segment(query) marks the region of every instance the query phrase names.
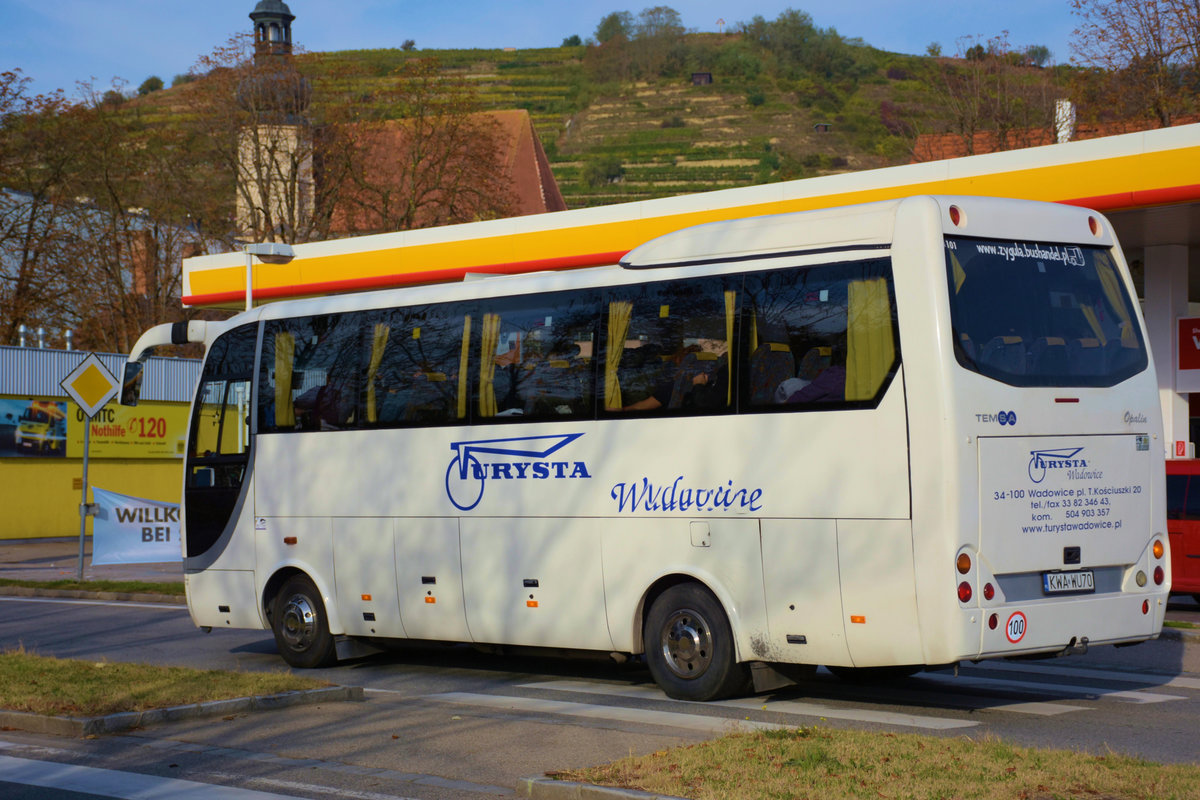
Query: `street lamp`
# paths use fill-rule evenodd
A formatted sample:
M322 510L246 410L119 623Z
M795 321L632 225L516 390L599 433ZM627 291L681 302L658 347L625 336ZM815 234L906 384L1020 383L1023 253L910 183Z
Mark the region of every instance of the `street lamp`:
M263 243L249 243L244 246L244 251L246 255L246 310L250 310L252 306L252 272L254 256L258 256L263 260L272 263L286 263L295 257L293 249L289 244L272 242Z

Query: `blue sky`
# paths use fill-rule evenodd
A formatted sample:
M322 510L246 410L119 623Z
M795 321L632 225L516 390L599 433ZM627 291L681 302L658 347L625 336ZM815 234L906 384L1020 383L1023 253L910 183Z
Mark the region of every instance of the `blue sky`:
M1071 60L1070 39L1075 23L1066 0L921 0L839 0L815 4L769 0L701 0L622 3L618 0L557 0L549 3L526 0L461 0L440 2L388 0L286 0L295 17L293 41L310 51L398 47L405 39L414 39L419 48L515 47L520 48L556 46L573 33L588 38L606 13L626 9L636 16L644 7L665 3L679 11L687 28L715 32L721 19L729 26L759 15L771 20L788 7L807 11L819 25L885 50L921 54L932 41L953 54L961 37L975 36L986 39L1008 30L1010 44L1049 46L1057 63ZM73 94L76 82L94 78L97 86L105 89L116 76L134 88L152 74L168 82L235 33L249 30L252 0L0 0L0 70L21 68L39 93L62 88Z

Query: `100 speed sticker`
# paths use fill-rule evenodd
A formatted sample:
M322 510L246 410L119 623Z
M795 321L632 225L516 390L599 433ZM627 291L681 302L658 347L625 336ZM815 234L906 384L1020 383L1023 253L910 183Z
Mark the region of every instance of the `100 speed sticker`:
M1027 619L1023 612L1015 611L1008 618L1005 629L1005 634L1008 642L1015 644L1020 642L1023 638L1027 629Z

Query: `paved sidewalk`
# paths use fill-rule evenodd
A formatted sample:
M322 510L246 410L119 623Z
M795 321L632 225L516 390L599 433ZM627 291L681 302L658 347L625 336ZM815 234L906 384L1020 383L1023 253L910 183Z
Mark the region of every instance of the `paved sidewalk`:
M78 537L52 538L20 540L0 540L0 578L39 581L74 580L78 574ZM153 582L179 582L183 580L182 561L167 563L119 565L91 565L91 537L86 537L85 542L84 580L148 581Z

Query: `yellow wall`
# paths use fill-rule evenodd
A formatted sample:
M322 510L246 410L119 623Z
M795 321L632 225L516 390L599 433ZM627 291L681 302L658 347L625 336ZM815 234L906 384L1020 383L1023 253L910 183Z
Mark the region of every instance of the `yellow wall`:
M0 458L0 539L79 536L79 505L81 498L82 460L75 458L26 458ZM181 494L183 459L154 460L108 459L89 459L89 485L119 493L148 499L179 503ZM86 533L91 534L92 522L89 518Z

